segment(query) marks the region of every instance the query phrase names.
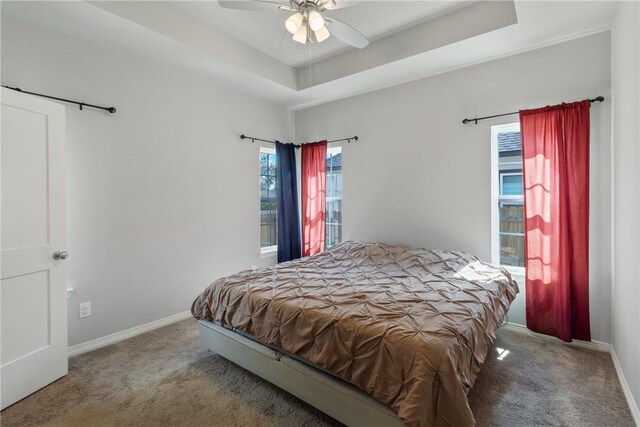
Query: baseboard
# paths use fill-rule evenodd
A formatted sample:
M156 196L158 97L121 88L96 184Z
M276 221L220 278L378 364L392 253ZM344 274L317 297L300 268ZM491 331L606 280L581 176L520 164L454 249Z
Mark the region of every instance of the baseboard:
M611 351L611 355L615 369L622 387L623 391L628 403L631 412L635 422L637 426L640 426L640 411L637 404L634 399L621 367L620 363L614 348L612 347Z
M183 312L141 325L96 339L70 347L68 350L69 357L71 357L113 344L136 336L192 317L192 315L190 311Z
M528 334L535 337L542 338L565 344L583 348L586 348L598 351L607 352L611 352L611 346L610 344L597 341L586 341L574 340L570 343L566 343L554 337L542 334L537 333L530 330L525 326L517 323L508 322L502 326L512 330L514 330Z

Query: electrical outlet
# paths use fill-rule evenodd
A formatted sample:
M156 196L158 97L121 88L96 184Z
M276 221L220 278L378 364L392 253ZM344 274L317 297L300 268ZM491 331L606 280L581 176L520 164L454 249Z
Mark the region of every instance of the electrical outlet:
M85 302L79 304L79 318L83 318L91 316L91 302Z

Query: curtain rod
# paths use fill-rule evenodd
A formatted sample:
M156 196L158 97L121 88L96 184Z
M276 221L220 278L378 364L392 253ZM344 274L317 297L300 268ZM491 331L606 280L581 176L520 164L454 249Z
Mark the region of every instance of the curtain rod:
M115 107L104 107L77 101L61 98L23 90L21 88L2 85L2 87L16 91L37 96L69 103L79 105L79 109L83 111L83 107L89 107L97 109L101 109L113 114L117 111Z
M490 116L480 117L469 119L466 118L462 120L462 124L467 124L473 122L477 125L479 120L484 120L499 117L511 115L519 114L519 112L510 112L512 113L507 113L494 115ZM599 96L593 99L589 99L590 103L598 102L602 102L606 99L602 96Z
M268 143L272 143L274 144L279 141L267 140L256 137L251 137L243 134L239 136L241 140L247 139L251 140L252 143L255 143L255 141L259 141ZM347 141L347 143L349 143L353 140L354 141L358 141L359 137L358 136L354 136L352 137L332 140L326 141L329 143ZM293 144L296 148L300 148L303 144Z

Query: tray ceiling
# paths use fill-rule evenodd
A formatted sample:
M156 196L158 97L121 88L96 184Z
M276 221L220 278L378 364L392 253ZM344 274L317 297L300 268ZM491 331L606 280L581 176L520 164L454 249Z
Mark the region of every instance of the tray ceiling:
M216 1L173 1L172 4L190 15L218 29L293 67L307 66L316 61L333 55L355 49L332 37L319 44L304 45L294 42L285 30L284 22L291 13L285 12L251 12L226 9L220 7ZM351 25L371 40L375 40L446 13L473 3L468 1L367 1L353 2L336 0L340 4L349 4L349 6L326 13Z
M295 110L341 98L398 84L482 62L573 39L609 29L617 7L616 1L484 1L470 2L448 1L381 1L369 0L332 13L335 17L353 25L372 40L365 49L353 49L332 38L320 44L302 46L283 36L286 13L242 12L220 8L216 1L183 2L133 1L2 1L2 22L12 18L16 24L29 21L77 37L206 75L230 88Z

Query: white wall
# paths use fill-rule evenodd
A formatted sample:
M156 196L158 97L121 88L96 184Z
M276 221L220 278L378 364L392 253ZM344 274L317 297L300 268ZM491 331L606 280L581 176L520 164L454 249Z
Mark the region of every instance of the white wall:
M612 71L613 121L613 276L612 301L613 345L625 378L636 403L636 407L640 407L640 202L640 87L639 83L640 77L640 4L636 2L621 2L612 31Z
M119 110L115 115L67 105L67 163L69 284L77 290L69 301L69 344L73 345L187 310L198 293L217 277L271 261L259 258L259 222L258 147L237 138L242 133L285 139L291 138L286 111L255 99L228 92L215 81L161 64L74 38L23 22L4 14L2 18L2 83L34 91L115 107ZM78 319L78 302L93 302L93 317Z
M296 112L296 140L334 139L352 135L361 136L360 141L344 147L344 236L348 239L389 242L412 246L464 250L487 260L491 259L490 125L518 121L517 116L481 122L477 125L461 125L462 118L502 113L602 95L608 100L592 107L591 170L591 261L591 322L593 340L610 343L610 130L610 34L607 32L433 77ZM516 323L524 323L524 299L522 293L513 305L509 320Z

